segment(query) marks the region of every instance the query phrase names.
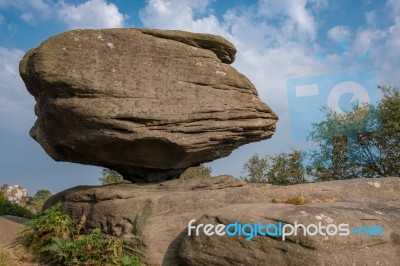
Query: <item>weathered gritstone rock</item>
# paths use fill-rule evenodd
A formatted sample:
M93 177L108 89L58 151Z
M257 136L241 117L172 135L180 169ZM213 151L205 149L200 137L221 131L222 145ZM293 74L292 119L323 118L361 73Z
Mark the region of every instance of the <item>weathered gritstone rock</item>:
M377 226L382 227L383 236L375 236L365 236L365 229L360 230L360 237L350 232L350 236L327 235L324 227L322 231L327 236L303 236L302 229L298 230L298 235L287 236L283 242L281 237L256 236L248 241L245 236L208 236L201 234L197 237L184 235L179 252L183 265L272 265L331 265L335 266L348 265L396 265L400 258L400 235L397 230L400 226L400 204L351 202L337 202L335 203L319 203L299 206L283 204L250 204L232 205L206 213L198 220L196 224L229 224L237 222L242 225L247 224L253 225L259 221L264 225L281 221L285 224L321 225L325 227L330 224L348 224L353 228ZM309 232L314 233L316 227L312 227ZM334 232L335 228L331 225L330 232Z
M247 78L228 65L233 62L236 50L233 45L221 37L208 34L197 34L186 32L143 29L105 29L101 30L75 30L52 37L27 53L20 64L20 73L29 92L34 96L37 103L35 111L38 118L30 134L54 160L103 166L120 172L125 178L135 182L148 182L178 177L186 168L227 156L237 147L252 142L270 138L275 130L276 116L270 108L259 99L255 88Z
M72 215L76 222L84 214L87 218L87 228L100 227L104 233L117 236L124 241L126 247L139 255L142 261L147 265L315 265L395 265L400 259L400 235L398 231L400 227L400 178L358 179L286 186L276 186L265 184L247 184L243 181L225 175L212 178L176 179L159 184L147 185L123 184L100 187L79 186L56 194L46 202L45 208L61 201L63 210ZM217 223L228 224L236 221L253 224L259 221L265 224L275 222L313 224L346 223L353 227L378 225L383 227L383 236L368 237L346 236L290 236L286 241L276 238L257 236L250 241L246 241L246 237L212 236L188 236L187 225L191 219L196 219L196 224ZM280 203L298 197L304 197L309 203L299 206Z

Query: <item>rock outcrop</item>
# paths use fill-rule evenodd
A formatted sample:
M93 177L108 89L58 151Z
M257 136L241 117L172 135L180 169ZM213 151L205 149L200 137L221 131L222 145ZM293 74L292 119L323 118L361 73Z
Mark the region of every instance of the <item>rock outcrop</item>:
M126 179L136 182L149 182L178 177L186 168L226 156L239 146L252 142L270 138L275 130L276 116L267 105L260 101L255 88L247 78L228 65L233 62L236 50L233 45L221 37L207 34L196 34L185 32L142 29L105 29L101 30L75 30L52 37L27 53L20 64L20 74L29 92L34 96L37 103L35 111L38 118L30 134L54 160L102 166L118 171Z
M360 179L303 184L290 186L276 186L265 184L247 184L243 181L226 175L213 178L197 178L186 180L178 179L150 185L123 184L100 187L79 186L59 193L46 202L45 209L57 202L62 202L62 208L77 221L84 214L87 219L86 228L100 227L104 233L120 237L127 248L138 254L145 265L339 265L397 265L400 259L400 178ZM247 241L245 236L206 236L203 232L198 236L188 236L188 222L193 219L197 221L193 224L229 224L237 221L242 224L266 223L305 224L349 224L349 230L355 228L377 226L383 227L383 235L367 236L363 230L359 236L351 232L349 236L329 235L306 236L302 234L288 236L285 241L278 237L262 236L258 235ZM305 205L284 204L298 198L304 199Z

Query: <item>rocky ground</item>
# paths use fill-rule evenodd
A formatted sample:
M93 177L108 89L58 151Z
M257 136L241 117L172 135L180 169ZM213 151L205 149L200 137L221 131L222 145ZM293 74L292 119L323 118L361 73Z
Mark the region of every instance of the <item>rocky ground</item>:
M16 240L17 240L19 232L24 228L24 224L26 221L26 219L18 217L12 216L0 216L0 248L9 252L13 261L15 266L39 266L43 264L38 264L33 261L32 256L26 253L21 245L17 244Z
M78 220L84 214L87 218L87 227L100 227L103 232L120 237L128 248L137 253L146 265L397 265L400 260L400 235L398 231L400 227L400 178L360 179L303 184L290 186L277 186L266 184L249 184L229 176L221 176L210 178L197 178L186 180L175 180L149 185L122 184L99 187L79 186L62 192L49 199L46 207L61 201L63 209ZM196 218L196 224L227 224L236 222L253 224L260 220L263 224L281 221L286 224L302 223L307 225L312 224L347 223L352 228L379 226L383 227L383 236L370 236L350 234L349 236L308 236L300 235L287 237L286 242L277 237L265 237L257 236L248 242L244 236L188 236L188 222ZM303 205L294 205L289 203L299 203Z

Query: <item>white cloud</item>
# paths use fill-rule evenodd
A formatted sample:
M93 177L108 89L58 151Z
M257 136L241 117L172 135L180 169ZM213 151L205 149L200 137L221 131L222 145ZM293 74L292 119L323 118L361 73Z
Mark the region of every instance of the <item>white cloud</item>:
M19 77L18 66L19 60L21 60L23 55L24 55L24 51L17 49L11 49L0 47L0 79L1 81L0 86L1 92L15 93L22 84L22 82Z
M348 26L340 25L332 28L328 31L327 36L332 40L336 42L338 42L346 40L350 37L350 29Z
M79 28L114 28L123 27L124 21L124 15L120 13L117 6L112 3L108 4L106 0L90 0L86 2L78 5L73 5L62 2L58 5L58 14L60 18L63 22L67 24L70 29Z
M333 27L328 33L328 37L333 40L337 41L344 37L348 43L347 51L341 51L335 54L331 54L327 57L332 62L337 63L343 61L343 55L345 63L340 70L348 71L360 69L373 69L377 72L378 84L382 84L396 86L400 86L400 77L398 74L400 71L400 55L399 51L400 43L400 1L388 0L385 5L385 11L370 11L365 13L366 24L354 29L344 28L340 25ZM389 15L384 18L386 18L385 25L389 24L389 26L380 26L376 18L381 14L377 12L382 12Z
M383 30L370 28L365 28L367 29L362 29L358 30L354 40L354 46L358 51L362 51L364 52L369 49L376 47L379 47L379 42L380 42L385 39L387 35L387 31Z
M292 0L270 1L266 0L262 0L259 2L259 6L258 10L260 13L268 18L279 18L283 19L283 23L287 26L291 24L293 28L306 38L314 39L316 35L317 26L313 16L311 8L306 8L307 4L312 4L317 5L320 9L323 5L323 1Z
M376 48L374 49L375 53L374 56L375 66L379 73L378 78L380 83L387 85L392 85L400 87L400 76L397 74L400 73L400 54L399 50L400 44L400 14L396 14L398 15L393 18L393 24L387 29L381 30L380 36L382 40L377 44L375 44ZM398 6L400 9L400 2ZM376 36L374 40L378 39Z
M0 88L0 123L4 129L17 128L24 125L27 123L31 124L34 119L33 109L34 101L32 96L27 91L19 75L18 65L25 52L18 49L11 49L0 47L0 81L1 79Z
M0 7L5 7L9 6L13 7L17 9L21 12L21 19L29 23L35 23L37 18L44 19L48 19L51 15L52 14L51 7L48 3L43 0L32 0L28 1L24 0L0 0Z
M391 12L394 16L399 16L400 12L400 2L397 0L388 0L386 3L386 5Z
M35 19L33 13L29 12L25 12L21 15L21 19L22 19L26 22L30 24L34 24L35 23Z
M12 6L20 10L24 10L33 9L37 11L39 11L43 13L49 13L50 11L49 5L44 1L42 0L32 0L28 1L24 0L0 0L0 7L3 6Z
M63 0L59 0L56 2L41 0L32 0L28 1L24 0L0 0L0 7L13 7L21 12L20 17L21 19L30 24L34 24L40 20L56 19L65 23L70 29L75 28L106 28L123 27L125 16L119 12L118 8L115 4L109 3L105 0L89 0L77 5L70 4Z
M372 26L375 25L377 18L377 16L376 11L369 11L365 13L365 17L367 24Z
M220 24L217 18L212 14L203 14L207 9L211 1L207 0L203 1L199 0L188 0L184 1L178 0L149 0L144 8L140 13L140 17L144 25L148 27L166 29L177 29L186 30L194 32L213 33L215 34L226 35L226 32ZM203 15L199 18L195 18L196 15Z

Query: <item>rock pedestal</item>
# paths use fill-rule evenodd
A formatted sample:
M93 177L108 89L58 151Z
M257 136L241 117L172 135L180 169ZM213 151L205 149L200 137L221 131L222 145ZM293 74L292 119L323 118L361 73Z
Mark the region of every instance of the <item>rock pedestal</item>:
M397 265L400 259L400 178L360 179L303 184L290 186L276 186L265 184L249 184L226 175L213 178L197 178L186 180L177 179L158 184L140 186L133 184L123 184L100 187L79 186L62 192L50 198L45 207L61 202L63 210L70 214L76 221L84 214L87 218L86 226L90 228L99 227L106 233L121 238L127 248L138 254L145 265L307 265ZM188 222L193 219L197 220L195 224L229 224L237 221L242 224L253 224L259 221L263 224L276 223L290 224L301 223L306 225L313 224L348 224L350 229L377 226L383 227L383 236L366 236L363 230L359 236L351 232L348 236L330 235L305 236L301 234L289 236L282 242L282 238L257 235L247 242L246 236L206 236L203 232L198 236L188 236ZM303 199L304 205L285 204L299 198Z

